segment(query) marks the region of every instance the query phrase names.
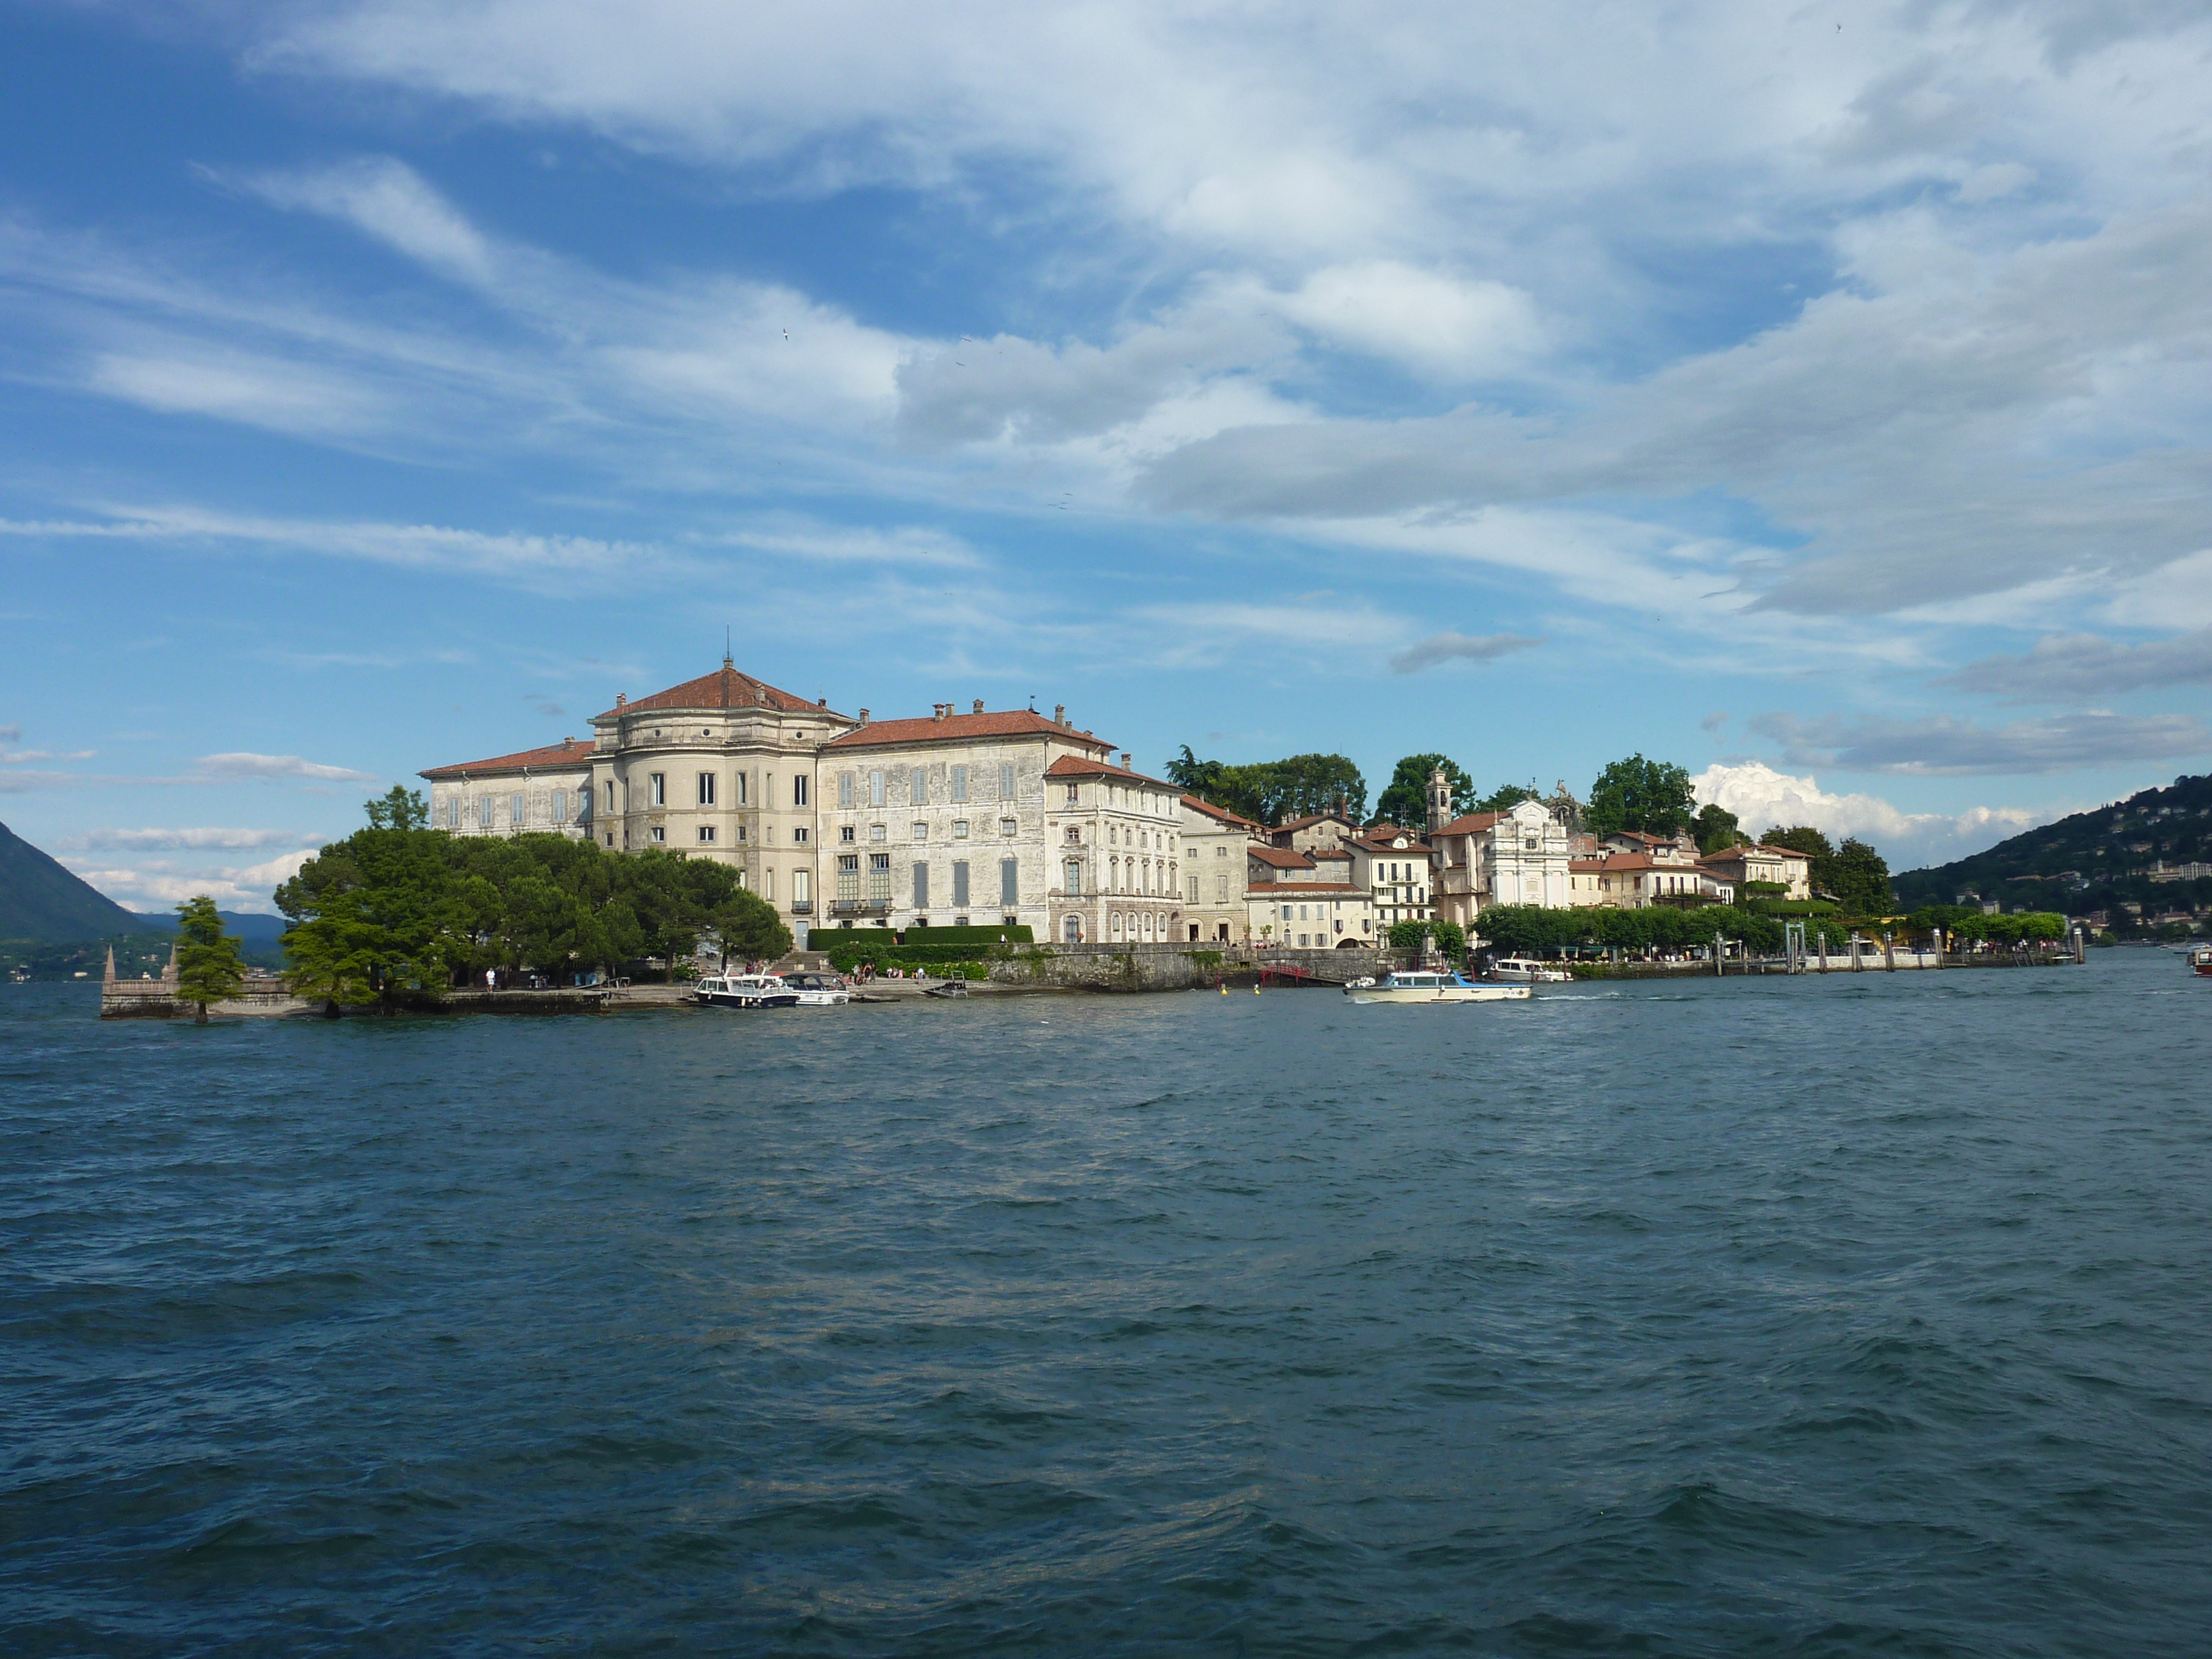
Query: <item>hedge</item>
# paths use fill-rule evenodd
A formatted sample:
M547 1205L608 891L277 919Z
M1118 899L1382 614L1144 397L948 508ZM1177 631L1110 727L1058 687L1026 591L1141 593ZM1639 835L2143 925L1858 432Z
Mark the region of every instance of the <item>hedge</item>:
M870 923L848 928L817 923L810 931L810 949L829 951L856 935L880 936L888 943L911 946L961 945L971 952L1000 944L1027 945L1033 943L1032 929L1027 925L914 927L900 930L878 927Z

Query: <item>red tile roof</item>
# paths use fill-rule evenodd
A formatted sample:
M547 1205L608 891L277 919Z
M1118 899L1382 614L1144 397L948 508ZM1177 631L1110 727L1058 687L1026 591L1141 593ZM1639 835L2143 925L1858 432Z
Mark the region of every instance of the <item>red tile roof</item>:
M1264 827L1246 817L1215 805L1195 795L1186 794L1181 797L1182 804L1203 815L1247 831L1261 830Z
M1293 849L1262 845L1255 845L1247 848L1248 858L1276 868L1285 869L1311 869L1315 867L1314 861L1308 854Z
M1485 812L1464 815L1449 822L1433 833L1438 835L1468 835L1491 830L1504 814Z
M785 712L831 713L822 704L808 701L769 685L726 665L721 669L663 691L623 705L596 716L594 720L609 720L641 711L715 709L731 709L764 706Z
M1370 830L1356 838L1352 844L1371 853L1406 854L1416 853L1427 854L1433 850L1419 838L1417 832L1390 828ZM1393 845L1395 839L1401 834L1409 837L1409 845L1402 849Z
M592 742L565 739L560 744L487 759L428 769L417 775L432 781L453 779L475 775L587 766L595 750Z
M1248 886L1248 897L1264 897L1278 895L1324 895L1364 898L1369 896L1367 890L1350 884L1310 882L1258 883Z
M1607 866L1607 860L1595 857L1577 857L1569 859L1569 869L1571 873L1596 873L1603 871Z
M1093 777L1113 778L1162 788L1173 788L1175 785L1099 761L1089 760L1076 756L1062 756L1047 768L1044 775L1049 778Z
M1278 833L1293 831L1328 821L1341 822L1352 828L1351 821L1346 813L1332 810L1291 819L1274 826Z
M998 737L1031 735L1055 737L1063 741L1109 753L1111 744L1029 709L981 714L951 714L942 719L929 717L875 721L839 737L825 748L863 748L936 741L963 741Z

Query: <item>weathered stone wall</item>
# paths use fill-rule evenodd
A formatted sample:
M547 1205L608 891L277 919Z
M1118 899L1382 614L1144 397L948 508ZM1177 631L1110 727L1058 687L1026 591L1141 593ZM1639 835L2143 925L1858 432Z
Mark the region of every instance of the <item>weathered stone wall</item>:
M1006 985L1120 992L1170 991L1212 986L1218 978L1238 984L1250 983L1263 967L1298 969L1322 983L1340 983L1351 978L1378 975L1391 964L1390 952L1381 951L1327 950L1257 951L1194 944L1044 946L1017 952L990 964L990 980Z

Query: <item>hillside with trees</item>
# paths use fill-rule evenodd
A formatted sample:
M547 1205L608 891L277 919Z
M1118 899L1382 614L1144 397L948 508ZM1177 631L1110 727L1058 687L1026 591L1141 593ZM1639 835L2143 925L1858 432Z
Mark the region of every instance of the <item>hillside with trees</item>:
M2212 878L2176 873L2179 867L2212 862L2212 775L2182 775L2170 786L2144 790L2120 802L2075 814L2009 838L1986 851L1940 866L1903 872L1893 878L1899 900L1909 907L1969 899L2081 915L2103 911L2110 930L2121 938L2153 932L2160 913L2200 912L2212 902Z

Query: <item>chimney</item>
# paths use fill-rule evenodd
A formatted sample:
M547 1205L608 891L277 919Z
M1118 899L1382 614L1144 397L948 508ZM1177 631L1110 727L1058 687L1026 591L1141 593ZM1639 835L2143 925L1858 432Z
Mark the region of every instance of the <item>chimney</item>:
M1121 756L1121 765L1122 769L1127 770L1131 769L1132 756L1129 751L1123 751Z
M975 714L980 715L985 712L984 700L979 697L973 701L972 712Z
M937 703L933 705L934 720L941 723L948 717L951 705L945 703Z
M869 720L870 711L863 706L859 711L859 720L865 725Z
M1054 724L1063 726L1067 725L1065 705L1056 705L1054 719Z
M817 707L826 708L826 696L817 698Z
M564 747L573 745L575 740L572 737L564 735L562 743Z
M616 708L620 708L626 705L626 693L617 693L616 699Z

